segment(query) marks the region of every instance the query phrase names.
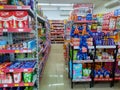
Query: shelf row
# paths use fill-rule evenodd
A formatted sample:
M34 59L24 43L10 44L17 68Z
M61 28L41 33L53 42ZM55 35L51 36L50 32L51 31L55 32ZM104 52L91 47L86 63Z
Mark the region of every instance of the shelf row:
M117 47L114 45L98 45L97 44L96 49L115 49ZM92 46L88 46L88 49L94 49L96 47ZM79 46L75 46L74 44L74 46L72 45L74 49L79 49Z
M30 86L34 86L37 79L37 75L34 75L33 80L32 82L24 83L26 82L14 83L4 83L0 84L0 87L17 87Z
M93 60L73 60L73 63L93 63ZM105 59L97 60L96 58L95 62L114 62L114 59Z
M1 11L28 11L29 15L33 17L35 17L34 11L32 10L30 6L22 6L8 5L1 5L0 8ZM46 20L42 17L38 15L37 16L38 21L42 22L46 22Z

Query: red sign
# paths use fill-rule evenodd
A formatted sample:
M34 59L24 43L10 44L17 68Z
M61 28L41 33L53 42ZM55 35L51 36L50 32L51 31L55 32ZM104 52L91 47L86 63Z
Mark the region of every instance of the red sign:
M74 4L73 6L74 10L76 8L84 7L93 8L93 4L83 4L77 3L79 4Z

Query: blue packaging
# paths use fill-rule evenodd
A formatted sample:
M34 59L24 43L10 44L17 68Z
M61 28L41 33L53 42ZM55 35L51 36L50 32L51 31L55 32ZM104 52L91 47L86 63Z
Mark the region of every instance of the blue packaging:
M114 11L114 16L118 16L118 9Z
M7 45L7 41L5 40L0 40L0 46Z
M92 13L91 15L90 13L86 15L86 20L92 20Z
M82 16L78 16L78 20L81 21L82 20Z

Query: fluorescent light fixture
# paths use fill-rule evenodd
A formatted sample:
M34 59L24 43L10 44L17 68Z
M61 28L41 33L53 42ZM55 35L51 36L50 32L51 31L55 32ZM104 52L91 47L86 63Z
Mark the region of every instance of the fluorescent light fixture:
M46 3L38 3L38 5L45 6L73 6L73 4L58 4Z
M51 4L47 3L38 3L38 5L45 6L49 6Z
M49 4L52 6L72 6L74 4Z
M68 11L66 10L70 11L74 9L70 7L69 7L61 7L60 10L65 10Z
M119 6L120 5L120 1L118 0L114 0L109 2L105 4L104 3L104 7L109 8L116 7L114 6Z
M47 11L54 10L58 10L58 8L56 7L52 8L54 7L47 8L49 7L45 7L43 8L44 7L40 8L44 11L45 9L45 11L49 10Z

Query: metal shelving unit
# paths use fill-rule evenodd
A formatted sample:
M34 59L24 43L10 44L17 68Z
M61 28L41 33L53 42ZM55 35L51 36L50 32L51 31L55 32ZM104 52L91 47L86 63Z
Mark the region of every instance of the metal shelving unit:
M54 43L52 44L57 43L64 43L64 21L62 20L50 20L51 26L51 43Z
M114 86L114 81L119 80L120 80L120 79L119 77L115 77L115 72L116 60L117 62L116 58L118 50L118 46L113 46L115 47L111 46L91 46L94 48L90 48L88 49L93 49L94 51L93 60L75 60L73 59L74 55L73 50L77 49L76 50L80 48L74 48L77 47L71 44L69 44L69 58L68 67L69 73L68 71L68 76L71 80L71 88L73 88L73 84L76 82L90 82L90 87L93 87L96 81L97 82L110 82L110 85L111 87ZM73 65L76 64L88 64L86 63L93 64L93 67L91 69L92 73L91 71L90 78L88 78L82 79L84 78L78 79L73 79L73 72L72 74L73 70ZM111 73L112 71L110 78L95 78L94 75L95 77L94 72L96 63L105 63L109 62L107 63L111 62L112 64L112 69ZM102 59L100 60L96 59L96 50L98 49L113 49L114 55L113 54L114 58L115 59ZM72 54L70 57L70 52L72 49ZM72 65L70 68L70 61ZM70 75L71 72L71 77ZM71 67L71 71L70 69Z
M32 26L35 28L4 28L0 28L0 32L2 35L6 34L6 38L8 39L8 44L13 45L11 44L16 44L13 39L13 34L18 33L15 35L22 34L26 34L33 33L34 35L34 37L29 37L31 38L25 37L28 39L21 40L22 38L17 38L18 42L20 39L20 44L22 42L26 42L32 39L34 39L36 44L36 47L33 49L27 49L29 48L21 49L0 49L0 53L5 55L8 54L10 55L10 58L11 62L17 61L21 62L34 61L36 62L34 66L35 67L29 68L20 68L22 67L16 68L11 68L13 69L5 68L1 69L0 71L6 73L33 73L34 71L35 75L33 75L33 79L32 82L29 82L27 83L22 80L22 82L18 83L0 83L0 87L4 89L8 87L27 87L31 86L35 88L32 90L38 90L40 89L39 84L42 73L43 72L46 61L47 61L50 50L51 45L50 38L50 26L47 20L37 14L37 12L32 10L30 7L31 6L21 6L5 5L1 5L0 7L0 11L27 11L29 15L33 20L34 18L35 24ZM45 41L42 41L41 36L38 35L38 29L42 27L40 27L39 28L38 23L42 23L41 24L44 29L45 27L45 33L44 38L45 36ZM28 57L20 58L16 58L16 54L26 54L24 55L30 54L34 54L34 57ZM37 8L37 0L34 0L35 5L34 10L38 9ZM20 37L22 37L21 35Z
M94 60L92 59L92 60L75 60L73 58L74 56L73 50L75 50L75 49L78 50L79 48L75 48L76 46L72 45L72 44L69 44L69 62L68 62L68 69L69 69L68 75L71 80L71 88L73 88L73 86L75 82L90 82L90 87L92 87L92 75L93 75L93 72L92 71L89 78L83 78L83 75L81 79L73 79L73 70L74 69L73 66L74 66L74 64L93 64L94 62L93 62ZM72 55L70 56L70 50L72 50ZM70 61L72 65L71 65L71 67L70 67ZM91 67L91 71L94 69ZM94 49L94 48L90 48L90 49ZM70 68L72 69L70 70ZM70 75L71 74L71 76ZM78 46L77 46L78 47Z

